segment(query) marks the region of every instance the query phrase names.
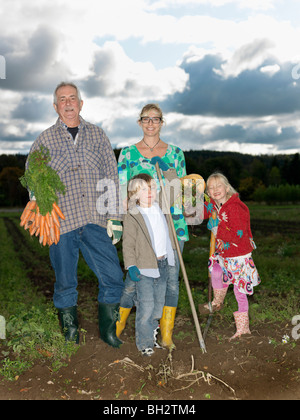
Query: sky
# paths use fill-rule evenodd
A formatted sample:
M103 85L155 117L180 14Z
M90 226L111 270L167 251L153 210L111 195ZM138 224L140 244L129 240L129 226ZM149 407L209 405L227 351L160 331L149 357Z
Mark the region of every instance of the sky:
M161 140L181 147L184 151L200 150L231 151L255 155L266 154L292 154L300 152L300 0L125 0L63 0L1 0L0 23L0 154L27 154L33 142L41 132L55 123L57 116L53 108L53 90L62 81L71 81L79 86L84 103L81 114L84 119L102 127L108 136L114 149L137 143L142 137L142 132L137 122L142 107L148 103L158 103L163 111L165 123L161 131Z

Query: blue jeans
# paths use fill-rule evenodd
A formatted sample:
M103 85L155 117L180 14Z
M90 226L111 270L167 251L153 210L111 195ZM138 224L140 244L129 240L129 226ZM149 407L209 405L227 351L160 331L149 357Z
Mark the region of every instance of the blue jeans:
M177 307L178 303L179 293L179 277L180 263L178 255L176 250L174 250L175 262L175 266L168 266L168 273L167 288L166 293L165 306ZM131 308L135 305L136 295L136 282L132 281L128 275L127 275L124 288L122 298L121 296L120 306L124 308ZM179 241L179 244L182 254L185 241Z
M107 233L106 229L94 224L89 224L62 235L57 245L53 244L50 248L50 257L51 263L55 272L56 280L54 287L54 292L53 301L56 308L61 309L77 305L77 299L78 295L77 288L77 267L80 250L86 262L98 278L99 285L98 302L110 304L115 303L119 303L124 286L123 279L123 273L121 269L116 249Z
M165 301L165 297L168 273L168 263L166 259L158 261L158 266L160 273L160 277L156 278L147 277L140 274L141 280L136 283L136 318L135 322L136 332L136 344L139 351L148 348L153 348L154 344L154 330L158 327L160 318L161 318Z

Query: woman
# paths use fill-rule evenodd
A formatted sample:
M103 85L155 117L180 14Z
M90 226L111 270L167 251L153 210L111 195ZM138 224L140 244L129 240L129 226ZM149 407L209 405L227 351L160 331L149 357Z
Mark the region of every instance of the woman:
M158 161L160 168L165 171L171 168L176 170L177 175L180 178L186 175L186 167L184 154L180 148L163 142L160 137L160 132L164 122L162 112L159 106L155 104L148 104L142 108L138 122L143 132L143 138L136 144L122 149L120 153L118 164L119 177L122 197L124 200L127 195L127 184L132 177L142 172L150 175L156 180L158 192L160 189L159 181L155 167L155 163ZM160 324L162 339L162 345L168 347L173 346L172 337L175 317L179 294L179 271L180 265L177 253L175 250L175 259L176 263L174 267L170 266L168 270L169 277L167 285L166 299L162 317ZM117 335L119 337L124 328L132 306L136 283L132 282L131 287L127 287L120 305L120 320L117 324ZM181 210L183 209L171 206L171 212L181 251L182 252L184 244L189 238L187 225Z

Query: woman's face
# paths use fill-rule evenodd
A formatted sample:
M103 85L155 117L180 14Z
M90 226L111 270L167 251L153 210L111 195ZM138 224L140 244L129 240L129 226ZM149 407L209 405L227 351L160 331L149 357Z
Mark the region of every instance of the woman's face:
M150 119L153 118L161 118L161 116L159 112L153 109L143 114L141 118L145 117L149 117L150 118L149 122L145 122L139 121L139 125L140 125L143 131L145 136L151 136L153 137L158 136L162 125L161 119L159 123L152 123L154 122Z

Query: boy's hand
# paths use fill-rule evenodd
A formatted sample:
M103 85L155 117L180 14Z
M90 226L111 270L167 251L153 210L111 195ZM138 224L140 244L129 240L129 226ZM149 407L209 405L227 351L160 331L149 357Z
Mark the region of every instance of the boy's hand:
M138 282L142 279L138 276L140 275L140 271L137 266L132 266L128 268L129 275L132 281Z

